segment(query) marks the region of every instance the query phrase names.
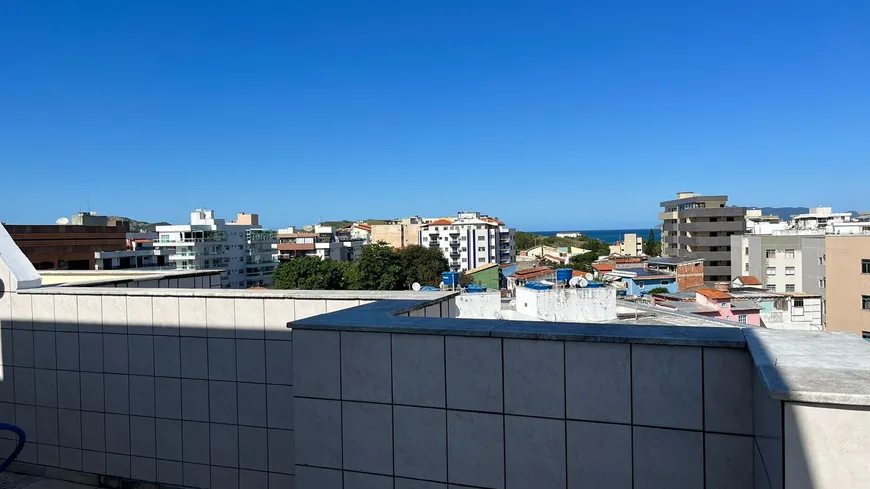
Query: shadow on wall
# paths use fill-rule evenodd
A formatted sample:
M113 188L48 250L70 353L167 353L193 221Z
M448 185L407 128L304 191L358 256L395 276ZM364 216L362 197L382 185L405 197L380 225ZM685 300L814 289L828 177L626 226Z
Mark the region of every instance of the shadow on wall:
M204 298L201 311L173 309L174 319L156 316L155 311L127 301L136 297L122 297L126 311L116 324L101 324L100 316L80 308L75 296L56 296L58 307L75 309L77 322L55 322L43 320L11 321L9 316L2 316L2 381L0 385L0 421L18 424L28 435L28 444L10 469L92 484L118 478L189 487L236 487L293 487L294 459L292 347L290 330L266 330L263 324L235 324L232 298L225 327L206 327ZM13 451L14 436L0 435L0 450L4 455ZM254 299L240 306L259 308L261 320L264 301ZM29 300L38 294L20 294ZM44 318L47 311L33 312Z

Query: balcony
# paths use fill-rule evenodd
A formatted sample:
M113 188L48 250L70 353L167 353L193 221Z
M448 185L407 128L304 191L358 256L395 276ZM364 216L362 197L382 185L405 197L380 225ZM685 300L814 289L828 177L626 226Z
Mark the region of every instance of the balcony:
M451 247L456 247L460 246L460 241L458 240L452 240L448 242Z
M854 335L719 326L657 326L459 319L462 295L451 292L216 290L210 274L171 274L134 287L116 282L41 288L38 274L10 255L0 238L1 281L0 325L3 335L0 389L6 420L21 425L29 435L27 446L9 470L109 487L133 487L137 484L210 488L253 488L269 480L296 489L391 487L407 483L428 486L546 488L864 488L870 481L866 440L870 439L870 346ZM12 440L0 438L3 449L11 449Z

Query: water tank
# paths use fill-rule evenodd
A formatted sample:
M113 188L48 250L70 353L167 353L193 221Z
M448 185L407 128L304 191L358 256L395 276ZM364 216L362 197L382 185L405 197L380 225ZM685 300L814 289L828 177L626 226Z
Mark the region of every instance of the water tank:
M534 290L540 291L544 290L548 290L552 288L552 285L540 282L534 281L530 281L525 283L525 287Z
M458 285L460 272L449 271L447 272L442 272L442 280L446 286Z
M568 282L572 277L573 273L573 269L567 268L561 268L556 270L556 280L560 282Z
M486 292L488 288L482 285L474 284L470 284L466 287L466 291L469 293L475 293Z

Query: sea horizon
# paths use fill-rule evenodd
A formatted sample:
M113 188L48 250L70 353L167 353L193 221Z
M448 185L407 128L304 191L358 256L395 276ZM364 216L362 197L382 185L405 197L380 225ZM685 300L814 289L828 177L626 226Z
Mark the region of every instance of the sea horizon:
M657 228L653 227L652 228L632 229L589 230L574 230L574 229L554 231L527 231L530 233L545 236L554 236L559 233L580 233L591 238L598 239L606 243L611 244L624 239L624 235L633 233L646 240L650 229L653 229L657 240L661 241L661 230Z

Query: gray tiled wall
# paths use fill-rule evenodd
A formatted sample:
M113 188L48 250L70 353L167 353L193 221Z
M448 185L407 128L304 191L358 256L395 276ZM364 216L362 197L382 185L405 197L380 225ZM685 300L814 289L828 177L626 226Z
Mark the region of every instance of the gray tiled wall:
M293 376L292 345L286 322L327 310L327 300L260 299L253 298L145 296L141 295L60 295L7 293L12 309L2 328L2 381L0 385L0 419L21 425L30 439L18 460L33 466L179 486L208 488L292 488L294 484ZM331 309L357 306L360 301L355 300L331 303ZM0 448L6 454L12 451L13 439L2 438Z
M746 350L676 346L638 345L346 331L296 330L294 334L297 488L411 488L446 489L450 487L495 488L732 488L753 486L753 420L752 363Z

